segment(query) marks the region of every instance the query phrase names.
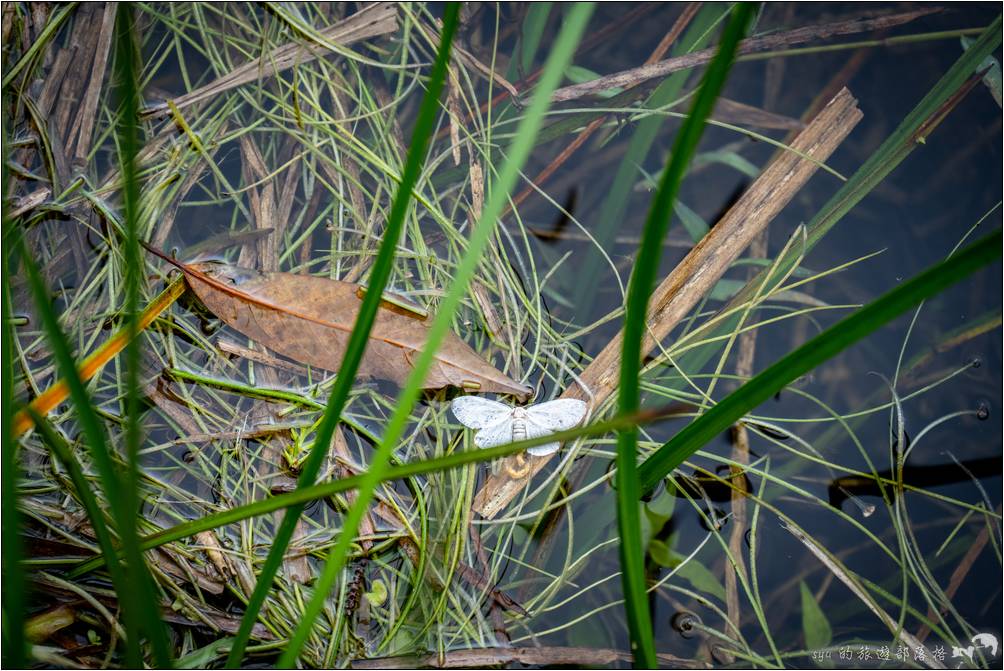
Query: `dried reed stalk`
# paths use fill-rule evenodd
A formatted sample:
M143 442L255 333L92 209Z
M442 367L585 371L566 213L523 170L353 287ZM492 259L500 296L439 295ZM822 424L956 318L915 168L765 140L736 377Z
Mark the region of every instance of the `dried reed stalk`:
M334 44L344 47L363 40L397 31L397 9L392 3L374 3L332 26L317 32L328 43L307 45L300 42L291 42L277 48L255 60L249 61L210 83L173 100L174 105L181 110L193 104L216 97L224 92L244 84L273 76L293 66L308 63L325 54L334 50ZM155 117L168 115L169 109L166 102L144 109L144 116Z
M99 102L112 40L115 30L115 22L117 3L108 2L105 6L101 21L99 34L89 80L77 121L75 125L79 124L79 134L75 144L74 165L75 169L83 169L86 165L88 156L91 150L91 141L97 123ZM67 140L67 152L71 143Z
M598 666L615 664L631 660L631 653L613 649L578 647L487 647L428 654L353 660L351 665L352 669L395 669L436 668L440 669L479 668L516 663L545 667L558 665L577 666ZM668 654L660 653L658 657L660 663L668 668L707 668L706 663L695 659L687 659Z
M872 18L860 18L804 27L770 35L745 39L738 44L737 55L743 55L768 51L831 37L879 30L903 24L924 16L942 11L941 7L930 6L911 11ZM563 102L602 92L614 88L627 88L648 80L709 63L717 51L717 46L707 49L663 60L653 64L648 64L556 90L552 95L552 103Z
M647 353L673 329L707 293L758 233L769 224L848 135L862 117L855 98L844 87L789 145L793 151L781 152L725 215L662 282L651 297L647 332L642 351ZM594 408L599 407L617 388L622 336L617 334L579 377L590 393L576 384L566 390L562 397L592 401ZM531 467L528 475L518 479L511 478L504 469L487 480L475 498L474 509L486 518L495 518L550 460L553 455L544 457L529 457Z

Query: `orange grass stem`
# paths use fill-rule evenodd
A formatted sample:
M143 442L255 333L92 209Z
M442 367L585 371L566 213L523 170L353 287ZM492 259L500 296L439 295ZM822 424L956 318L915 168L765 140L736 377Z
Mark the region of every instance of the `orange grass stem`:
M108 362L125 348L128 340L128 327L123 327L84 360L79 369L80 378L85 383L97 374ZM186 286L183 277L178 277L158 296L147 307L138 318L137 333L145 329L185 291ZM61 379L47 389L30 403L29 407L40 416L45 416L68 397L68 388L65 380ZM20 437L34 425L31 415L22 408L16 414L14 420L14 438Z

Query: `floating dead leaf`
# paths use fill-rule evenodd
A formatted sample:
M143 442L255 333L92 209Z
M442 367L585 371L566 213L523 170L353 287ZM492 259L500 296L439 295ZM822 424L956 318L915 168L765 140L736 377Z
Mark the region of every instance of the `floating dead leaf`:
M162 256L183 271L190 287L210 311L229 325L255 341L298 362L334 372L338 371L366 289L357 284L298 274L270 272L215 262L185 264ZM414 360L425 345L430 319L424 312L413 310L401 301L383 300L358 375L362 377L383 379L403 384L413 366ZM527 399L532 389L509 378L487 362L454 333L448 333L423 384L428 390L454 386L474 391L508 394Z

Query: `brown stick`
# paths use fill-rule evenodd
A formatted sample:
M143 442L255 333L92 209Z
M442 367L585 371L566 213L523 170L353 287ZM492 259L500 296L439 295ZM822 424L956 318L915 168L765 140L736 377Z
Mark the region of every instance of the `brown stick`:
M745 578L747 574L743 549L748 521L747 490L747 481L741 468L732 467L731 472L733 488L731 492L731 507L734 520L729 540L729 550L736 563L734 571L726 567L725 582L727 614L729 622L738 630L741 624L738 583L739 573ZM817 113L833 95L837 94L857 71L867 54L867 50L858 50L815 98L802 118L809 118ZM753 375L757 330L743 332L739 338L739 353L735 374L742 380ZM744 465L749 463L749 431L743 423L733 425L733 461ZM769 64L780 63L774 71L775 75L765 85L764 108L772 108L783 70L784 59L773 59ZM754 258L766 258L768 230L764 229L754 240L750 247L750 256ZM746 276L750 282L757 272L751 267ZM791 132L782 142L789 143L795 136ZM786 12L789 21L794 12L790 7ZM732 661L731 653L726 653Z
M735 631L740 631L741 613L738 584L740 575L745 579L747 574L743 548L748 522L747 498L748 494L745 467L731 466L730 471L732 482L731 497L732 527L729 539L729 552L735 565L725 562L725 582L727 617ZM744 331L739 337L738 355L735 371L738 380L747 379L753 375L757 330ZM749 432L744 424L738 423L732 427L733 444L732 459L743 466L749 464ZM764 228L751 243L749 257L754 258L766 258L768 249L768 229ZM757 272L751 267L746 278L751 279ZM726 652L730 664L735 661L731 652Z
M519 663L538 666L566 665L571 666L594 666L607 665L630 660L632 654L626 651L580 647L526 647L522 648L488 648L457 650L436 654L379 658L352 661L352 669L407 669L428 667L445 669L460 668L481 668L503 664ZM671 668L710 668L706 662L676 657L668 654L658 654L660 666Z
M99 36L89 82L84 97L79 119L80 131L75 145L74 168L82 168L86 163L87 156L91 149L91 141L96 123L97 110L111 44L111 40L115 30L115 20L118 3L108 2L105 6L101 22ZM67 148L71 144L67 140Z
M63 79L72 61L73 53L71 48L61 48L57 54L49 71L46 76L42 91L38 97L37 107L42 118L49 119L51 110L56 100L56 96L62 85Z
M648 353L657 342L663 340L711 288L754 237L767 226L818 169L818 161L825 161L859 122L862 115L849 91L843 89L790 144L793 150L780 153L721 220L663 281L651 296L647 335L642 347L642 353ZM621 337L618 333L579 377L588 390L574 384L562 396L590 401L598 408L616 388L620 360ZM529 458L532 469L524 479L511 479L504 469L488 479L475 498L474 509L487 518L494 518L530 481L550 460L553 455ZM812 161L804 159L800 155L811 157Z
M804 128L804 124L798 120L726 98L720 96L710 117L714 120L721 122L767 129L777 129L793 131L798 131Z
M69 49L71 56L59 88L59 92L55 99L55 109L48 114L47 123L54 138L59 140L60 151L69 154L74 136L71 120L73 113L81 104L84 93L84 84L87 80L94 51L94 43L98 38L100 19L99 13L94 6L82 5L75 11L73 26L69 41ZM64 184L68 181L69 171L67 166L66 174L59 174L60 183Z
M295 65L309 62L333 50L328 45L316 44L307 45L300 42L290 42L273 50L259 59L249 61L210 83L175 99L174 104L179 110L201 101L213 98L228 90L259 79L273 76ZM318 32L328 42L345 46L370 38L393 32L397 27L395 6L390 3L375 3L332 26ZM170 112L166 102L144 109L144 116L153 117L164 116Z
M737 48L737 56L772 50L815 40L882 29L903 24L924 16L942 11L941 7L925 7L918 10L869 19L856 19L800 28L772 35L742 40ZM717 46L707 49L616 73L578 84L560 88L552 94L551 101L556 103L572 100L617 87L624 88L655 78L709 63L717 52Z

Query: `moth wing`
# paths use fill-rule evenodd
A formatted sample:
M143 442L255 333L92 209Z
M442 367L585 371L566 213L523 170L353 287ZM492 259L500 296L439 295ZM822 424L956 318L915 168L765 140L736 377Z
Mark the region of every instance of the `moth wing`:
M558 399L527 408L527 437L532 438L547 435L554 432L570 429L579 424L585 415L587 406L583 401L575 399ZM558 451L560 445L557 441L530 448L526 451L533 456L546 456Z
M582 420L585 415L587 407L584 401L576 399L559 399L526 408L528 424L535 424L551 432L566 430L577 426Z
M532 447L527 449L527 453L533 456L540 457L547 456L558 451L560 447L560 443L556 442L554 442Z
M512 408L502 403L474 396L462 396L452 400L451 409L454 415L460 423L472 429L483 429L493 426L512 414Z
M505 416L495 424L482 429L478 431L474 438L475 445L480 448L487 448L510 443L513 441L512 421L510 416Z
M538 438L549 435L555 431L547 427L533 421L530 417L526 423L526 435L528 439ZM552 442L526 449L528 453L534 456L545 456L554 453L560 448L560 444L556 442Z

